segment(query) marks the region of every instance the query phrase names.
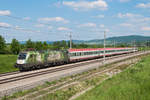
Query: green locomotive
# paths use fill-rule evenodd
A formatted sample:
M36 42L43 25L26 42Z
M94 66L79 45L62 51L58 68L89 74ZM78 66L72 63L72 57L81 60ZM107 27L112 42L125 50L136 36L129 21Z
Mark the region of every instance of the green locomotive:
M67 50L57 51L48 50L46 51L25 51L20 53L18 57L18 59L15 65L15 67L19 68L20 71L27 70L35 69L40 68L42 68L54 65L67 63L68 61L68 55Z

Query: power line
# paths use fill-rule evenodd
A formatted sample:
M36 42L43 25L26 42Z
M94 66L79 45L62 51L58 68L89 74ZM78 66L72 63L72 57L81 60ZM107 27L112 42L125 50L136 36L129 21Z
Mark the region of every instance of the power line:
M37 24L42 24L47 26L51 26L51 24L45 23L40 22L29 19L30 20L25 20L24 18L13 16L7 15L7 17L17 20L23 21L36 24L39 23Z

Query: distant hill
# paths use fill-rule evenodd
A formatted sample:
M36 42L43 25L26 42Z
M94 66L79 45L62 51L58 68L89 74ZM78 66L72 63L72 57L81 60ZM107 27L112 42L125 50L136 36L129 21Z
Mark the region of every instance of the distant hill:
M128 35L130 36L125 36L111 37L106 39L106 43L109 44L115 43L113 42L115 41L117 43L130 43L134 41L139 42L150 41L150 36L146 36L134 35ZM73 40L73 43L78 44L84 43L87 44L103 44L103 41L105 40L101 39L95 39L86 41L82 40ZM45 41L49 44L52 44L53 43L58 41ZM24 44L26 43L26 41L22 41L19 43ZM69 41L68 39L67 42Z
M134 41L139 42L150 41L150 36L143 36L135 35L131 35L129 36L125 36L111 37L106 39L106 42L111 44L111 43L115 41L117 43L130 43ZM102 39L93 39L95 40L90 40L85 42L85 43L90 44L99 44L103 43L104 40Z

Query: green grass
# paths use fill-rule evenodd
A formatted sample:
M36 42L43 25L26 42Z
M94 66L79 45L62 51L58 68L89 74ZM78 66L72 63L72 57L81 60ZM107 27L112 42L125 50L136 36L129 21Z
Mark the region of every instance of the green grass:
M121 73L105 81L91 90L82 95L78 98L75 100L150 100L150 56L146 56L148 57L143 58L140 62L136 64L132 67Z
M17 57L17 55L0 55L0 73L3 73L10 72L18 70L17 68L14 68L14 65L16 61Z

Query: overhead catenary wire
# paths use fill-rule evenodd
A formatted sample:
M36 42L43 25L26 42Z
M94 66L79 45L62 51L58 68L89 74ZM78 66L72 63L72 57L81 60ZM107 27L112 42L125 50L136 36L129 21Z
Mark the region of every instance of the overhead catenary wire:
M52 25L48 23L44 23L37 21L35 21L31 19L27 20L21 17L14 16L10 15L5 15L8 17L13 19L27 22L35 24L42 24L47 26L51 26Z

